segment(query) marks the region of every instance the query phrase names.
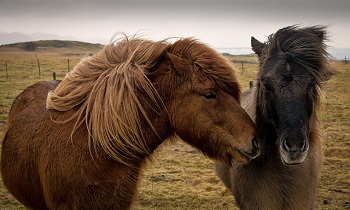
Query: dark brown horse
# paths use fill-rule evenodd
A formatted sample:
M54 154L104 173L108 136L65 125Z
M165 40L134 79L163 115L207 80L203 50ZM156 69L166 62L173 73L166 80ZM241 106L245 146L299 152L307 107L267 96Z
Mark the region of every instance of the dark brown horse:
M320 26L302 28L295 26L291 26L279 30L274 34L270 36L267 43L261 43L252 37L252 48L259 58L260 68L257 79L257 87L250 90L244 94L243 106L256 124L258 133L258 138L261 143L261 155L246 165L229 167L219 163L215 164L217 174L223 182L233 193L240 208L251 210L257 209L280 210L313 209L315 202L315 193L319 178L323 155L321 144L317 114L320 104L320 92L324 83L334 74L328 65L328 55L325 50L325 28Z
M225 59L215 51L203 44L191 39L181 39L172 44L165 41L154 42L135 38L127 39L108 45L96 55L83 59L65 78L61 83L55 81L38 83L29 87L16 98L9 114L8 129L2 146L1 161L1 170L4 183L10 193L27 207L37 209L129 209L135 197L140 172L148 157L163 141L176 135L202 151L205 155L228 164L246 163L257 155L258 149L255 140L255 125L240 105L240 90L233 70Z

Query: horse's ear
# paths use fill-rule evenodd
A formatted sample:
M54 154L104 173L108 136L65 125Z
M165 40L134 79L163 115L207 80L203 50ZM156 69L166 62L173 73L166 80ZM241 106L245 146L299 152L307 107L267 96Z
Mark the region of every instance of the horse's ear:
M315 33L322 41L324 39L324 35L325 35L324 31L315 31Z
M265 45L256 39L252 36L251 39L251 46L253 51L254 51L259 57Z
M326 35L325 30L324 32L323 28L311 28L311 32L315 34L316 34L317 37L322 41L323 41Z
M181 75L184 74L185 71L184 70L188 68L188 63L182 58L178 56L168 52L166 52L166 56L170 62L172 68L176 73Z

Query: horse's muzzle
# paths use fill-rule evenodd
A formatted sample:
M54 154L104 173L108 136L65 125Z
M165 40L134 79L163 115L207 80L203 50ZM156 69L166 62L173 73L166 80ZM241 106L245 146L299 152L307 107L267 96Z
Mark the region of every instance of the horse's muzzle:
M247 161L248 163L250 160L255 158L260 155L260 146L258 142L255 137L252 140L252 149L251 153L250 153L240 150L237 151L241 154L242 158L243 156Z
M299 146L295 145L289 146L285 140L284 140L280 142L280 146L279 147L281 157L283 164L288 165L292 165L301 164L305 159L307 155L309 148L309 142L305 140L303 143L304 144Z

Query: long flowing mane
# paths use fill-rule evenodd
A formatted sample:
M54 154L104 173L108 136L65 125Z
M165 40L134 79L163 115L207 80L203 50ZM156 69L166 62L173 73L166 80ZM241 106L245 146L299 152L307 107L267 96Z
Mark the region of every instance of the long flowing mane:
M47 103L47 109L62 111L77 110L69 120L76 119L75 129L81 125L85 124L89 133L88 140L90 147L100 145L109 156L122 163L126 163L125 159L138 158L144 156L148 156L150 152L141 127L140 118L143 117L153 129L156 132L146 113L149 105L142 104L142 94L146 94L152 101L154 109L164 107L162 100L147 76L165 51L171 53L188 60L194 65L201 69L202 73L213 79L221 88L230 93L239 101L240 89L236 77L229 64L220 54L193 39L181 39L173 44L168 44L165 40L157 42L146 40L126 38L118 42L108 45L96 55L83 59L65 78L56 89L48 94Z
M120 157L129 158L138 158L138 154L147 155L150 153L141 130L140 114L152 125L140 100L139 91L146 92L153 101L155 105L160 106L162 105L157 93L146 75L146 71L151 68L167 46L164 41L154 42L146 40L134 39L130 40L126 39L122 41L108 45L96 55L83 59L65 78L54 91L48 94L47 103L47 108L59 111L66 111L79 107L76 113L72 118L77 118L75 128L85 122L89 133L89 143L99 144L106 152L110 156L120 162L126 162Z

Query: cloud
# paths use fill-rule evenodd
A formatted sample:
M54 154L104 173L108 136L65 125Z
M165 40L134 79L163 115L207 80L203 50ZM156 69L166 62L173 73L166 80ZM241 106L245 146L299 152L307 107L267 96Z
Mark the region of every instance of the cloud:
M201 17L209 15L221 16L227 14L232 16L245 14L252 15L256 18L272 17L280 19L304 17L311 18L318 18L323 17L330 18L335 16L350 16L348 10L350 4L348 0L335 0L331 1L325 0L291 0L249 0L245 1L239 0L219 0L215 1L209 0L147 0L126 0L122 1L118 0L101 0L97 1L91 0L48 0L4 0L0 2L1 8L0 16L11 16L24 15L44 17L68 16L73 17L85 16L85 18L102 16L103 17L121 14L125 15L129 14L139 16L157 16L162 18L173 17L192 17L199 16Z
M116 31L123 31L131 36L141 30L157 39L165 38L169 36L194 36L213 45L221 47L244 46L249 46L249 41L251 34L263 40L270 34L285 26L295 24L309 25L320 24L329 25L337 45L346 45L345 37L350 36L348 27L350 0L292 0L216 0L127 0L123 1L117 0L33 0L1 0L0 5L0 24L3 30L10 32L17 31L27 33L41 32L50 33L66 36L74 36L84 40L100 38L108 40Z

